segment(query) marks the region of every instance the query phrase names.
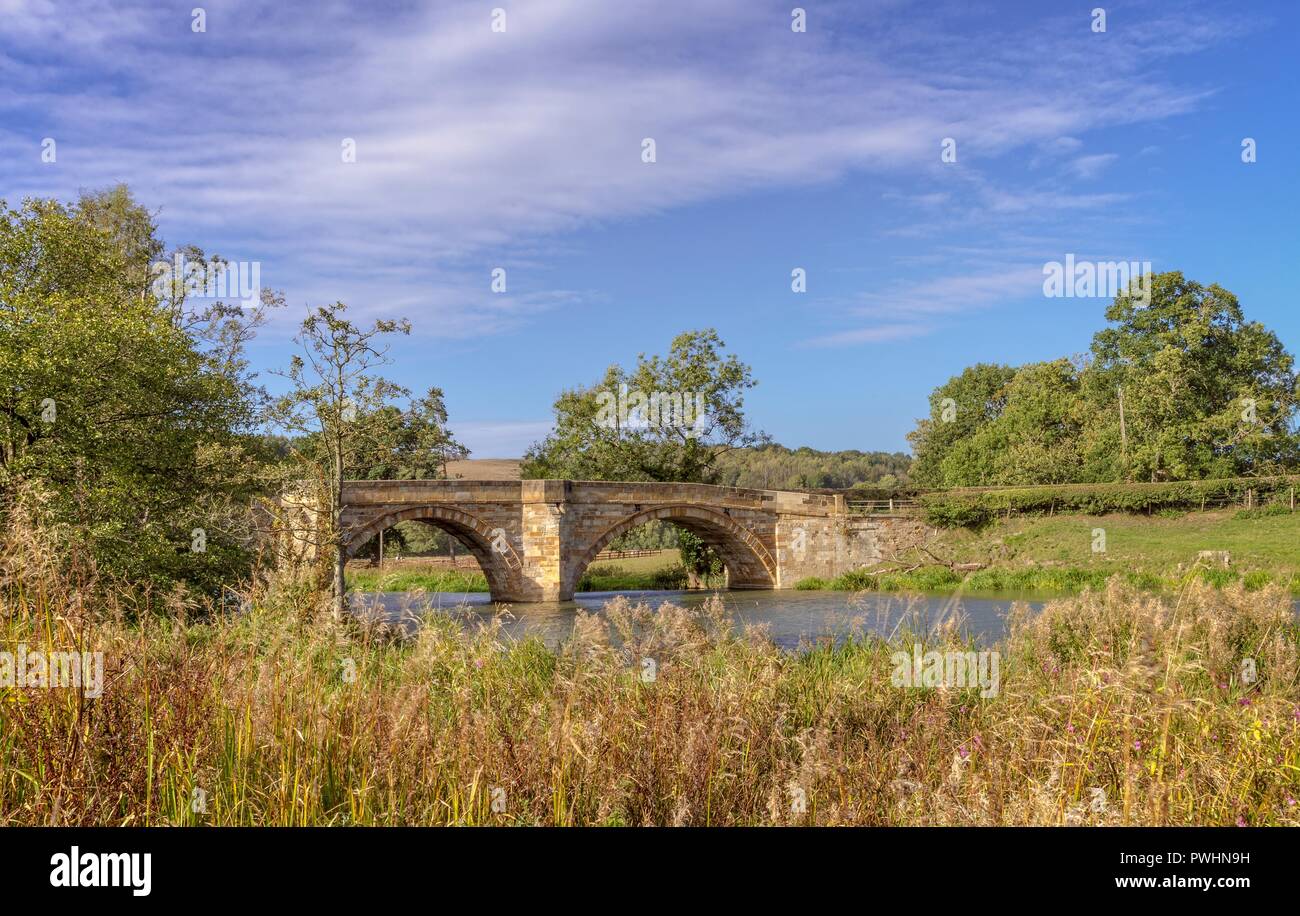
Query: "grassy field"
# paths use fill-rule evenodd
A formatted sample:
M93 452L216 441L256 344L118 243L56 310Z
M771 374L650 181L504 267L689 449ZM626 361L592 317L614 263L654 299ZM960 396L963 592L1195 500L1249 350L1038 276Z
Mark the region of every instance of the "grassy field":
M1000 653L999 687L987 696L971 685L907 686L896 681L894 651L968 651L953 622L883 642L868 635L790 655L757 634L732 631L720 601L696 611L612 602L598 615L578 614L572 639L558 650L505 638L496 623L467 631L447 617L432 617L413 635L332 619L313 592L281 586L253 596L247 612L198 620L163 605L133 620L111 595L87 604L83 587L24 573L1 592L0 643L6 651L80 649L103 652L105 690L94 700L71 688L0 687L0 824L164 825L493 824L510 825L1037 824L1300 825L1300 636L1285 593L1191 586L1175 598L1139 593L1123 585L1051 603L1039 615L1015 614Z
M383 570L368 568L348 569L346 575L349 589L371 592L390 591L394 592L423 590L433 592L488 592L487 580L480 570L422 568L405 566L398 569Z
M921 564L911 572L854 572L834 580L806 580L800 588L944 591L1030 591L1075 593L1085 587L1097 587L1116 574L1142 589L1173 591L1192 578L1221 587L1238 581L1252 591L1273 583L1300 595L1300 513L1226 510L1151 516L1116 514L1101 516L1062 515L1021 517L1000 521L978 532L945 528L929 547L935 556L957 563L984 563L987 568L971 573L960 573L935 564L932 558L917 552L899 558L905 564ZM1201 550L1229 551L1232 565L1226 570L1196 558ZM1104 551L1092 550L1100 532L1104 534Z
M1170 574L1190 567L1201 550L1230 550L1234 567L1246 571L1258 569L1292 575L1300 571L1300 513L1271 514L1224 510L1160 516L1129 515L1028 517L999 522L977 534L963 530L947 530L940 542L959 562L993 560L1003 566L1028 563L1117 570L1139 569L1159 574ZM1105 553L1092 549L1095 528L1105 532Z
M656 555L624 558L594 563L589 567L579 585L579 591L680 589L686 586L685 572L681 568L678 550L661 550ZM350 588L365 591L488 592L487 580L480 571L404 567L400 569L383 571L363 567L348 570L347 576Z

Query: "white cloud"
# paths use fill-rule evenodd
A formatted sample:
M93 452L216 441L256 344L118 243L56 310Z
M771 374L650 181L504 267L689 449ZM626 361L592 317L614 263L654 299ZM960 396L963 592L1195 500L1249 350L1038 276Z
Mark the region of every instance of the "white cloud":
M1002 187L978 178L977 165L1024 146L1071 154L1087 130L1190 111L1205 94L1166 85L1143 69L1142 30L1116 31L1104 43L1083 41L1074 28L1035 24L1031 43L1000 18L997 41L926 16L923 34L912 20L920 5L900 3L878 7L870 21L852 22L842 7L822 11L827 27L793 34L787 6L720 0L703 8L644 1L549 0L509 7L506 34L490 32L490 6L462 0L423 10L343 3L299 7L249 0L210 6L205 34L192 33L188 8L160 11L148 3L90 1L73 14L47 0L0 0L0 181L12 200L25 194L72 195L78 189L127 180L145 202L163 204L162 221L173 241L195 241L232 258L263 261L265 284L285 289L291 303L345 299L360 311L410 315L418 333L470 336L507 330L558 304L580 304L594 293L550 290L543 268L513 271L509 299L485 292L490 267L547 263L547 250L575 229L763 188L828 181L859 170L894 177L936 167L941 137L956 137L970 179L953 189L916 195L923 208L1013 216L1056 208L1095 209L1117 201L1116 194L1077 195L1039 187ZM1205 21L1189 17L1168 22L1161 46L1194 49L1216 39ZM1076 175L1095 176L1110 160L1089 155L1073 160ZM40 136L59 140L58 165L38 163ZM658 162L641 162L641 140L656 139ZM356 140L357 162L341 162L342 139ZM1084 70L1104 77L1080 82Z
M930 326L917 323L900 323L898 324L882 324L850 329L808 339L802 342L802 346L815 347L831 347L848 346L866 343L889 342L923 336L933 330Z
M1070 163L1071 170L1079 179L1090 180L1096 178L1107 168L1120 158L1117 154L1109 153L1107 154L1096 154L1078 157Z

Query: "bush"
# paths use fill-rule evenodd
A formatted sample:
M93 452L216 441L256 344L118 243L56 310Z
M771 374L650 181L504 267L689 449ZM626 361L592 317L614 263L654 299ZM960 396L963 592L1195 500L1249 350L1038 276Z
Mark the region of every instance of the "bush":
M808 577L797 582L795 586L795 590L825 590L829 588L830 584L825 578L815 577Z
M929 522L942 527L981 527L1002 514L1019 513L1073 512L1091 515L1101 515L1113 512L1146 513L1198 509L1246 500L1249 493L1254 500L1273 502L1265 509L1251 510L1270 514L1288 511L1290 489L1300 485L1300 476L1261 477L1155 483L1115 483L986 489L958 489L928 493L921 496L920 501Z

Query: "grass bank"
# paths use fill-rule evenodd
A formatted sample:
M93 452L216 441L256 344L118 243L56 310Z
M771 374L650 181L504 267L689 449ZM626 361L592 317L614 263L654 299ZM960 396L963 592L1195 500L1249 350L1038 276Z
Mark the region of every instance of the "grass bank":
M584 574L578 585L579 592L662 590L686 589L688 582L686 571L680 564L678 550L666 550L650 556L632 557L592 564ZM408 568L385 571L363 567L347 570L349 588L361 591L489 592L487 580L480 571L427 568Z
M431 592L488 592L489 588L485 577L480 570L448 569L402 569L387 571L368 568L348 569L346 578L350 589L369 592L395 592L425 590Z
M948 592L958 590L1000 592L1028 591L1073 594L1088 588L1098 588L1115 575L1139 589L1172 592L1195 580L1222 588L1239 583L1250 592L1271 584L1300 595L1300 514L1277 510L1173 512L1148 517L1133 514L1029 516L1001 520L977 531L944 528L928 546L933 554L956 563L981 563L986 568L965 574L934 564L931 557L916 550L896 558L902 565L922 564L910 572L856 571L833 580L811 579L799 583L799 588L856 590ZM1227 551L1232 559L1230 568L1217 568L1196 558L1202 550Z

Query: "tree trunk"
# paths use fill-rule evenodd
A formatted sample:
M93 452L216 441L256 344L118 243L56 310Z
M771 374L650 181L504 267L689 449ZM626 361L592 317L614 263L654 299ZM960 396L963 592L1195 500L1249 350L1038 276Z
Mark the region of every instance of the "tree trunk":
M332 591L334 616L337 621L342 621L346 608L346 598L344 533L342 527L343 483L344 466L341 440L336 437L334 453L335 472L331 497L333 503L332 510L334 524L333 535L333 576Z

